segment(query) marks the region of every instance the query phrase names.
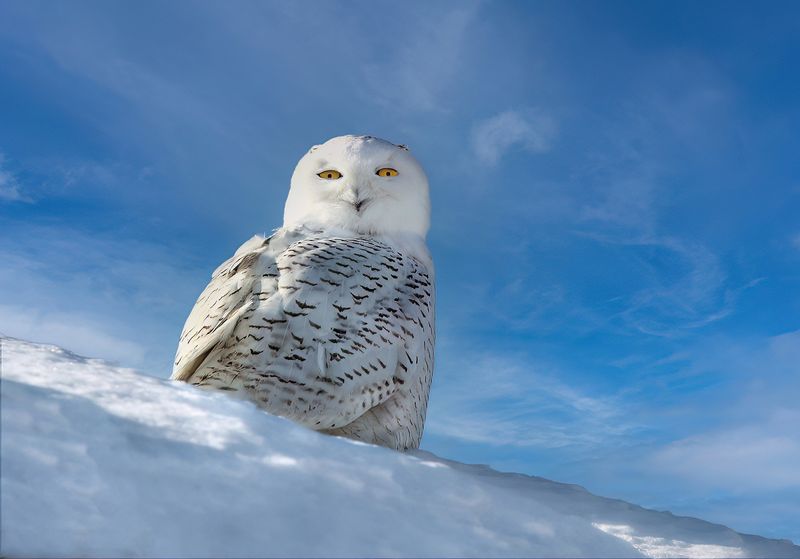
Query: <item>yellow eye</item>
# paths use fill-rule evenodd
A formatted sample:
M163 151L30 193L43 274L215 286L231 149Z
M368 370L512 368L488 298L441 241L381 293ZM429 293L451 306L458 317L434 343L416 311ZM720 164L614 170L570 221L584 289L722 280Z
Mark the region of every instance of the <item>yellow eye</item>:
M342 177L341 173L335 170L325 170L317 174L320 178L328 180L334 180L338 179Z
M375 173L379 176L384 177L393 177L398 175L399 174L397 170L392 168L381 168Z

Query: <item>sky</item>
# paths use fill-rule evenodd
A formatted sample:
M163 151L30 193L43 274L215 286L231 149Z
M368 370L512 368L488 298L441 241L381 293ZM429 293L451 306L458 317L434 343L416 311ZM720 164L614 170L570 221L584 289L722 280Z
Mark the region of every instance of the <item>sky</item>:
M182 324L213 269L251 235L279 228L292 169L310 146L341 134L370 134L408 145L429 174L433 209L429 240L437 275L437 355L423 448L449 458L580 484L593 492L729 525L739 531L800 541L800 55L800 7L796 3L674 2L436 2L432 3L344 2L9 2L0 7L0 333L60 346L167 378Z

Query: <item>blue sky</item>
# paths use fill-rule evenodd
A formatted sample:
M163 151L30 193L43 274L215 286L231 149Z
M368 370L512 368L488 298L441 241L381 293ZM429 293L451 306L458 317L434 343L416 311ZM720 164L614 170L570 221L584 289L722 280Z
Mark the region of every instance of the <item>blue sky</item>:
M598 493L727 524L739 530L800 541L800 141L800 10L796 3L500 3L227 3L11 2L0 7L0 331L167 376L181 325L213 268L249 236L278 227L293 165L311 144L345 133L373 134L409 146L429 172L434 203L430 244L437 267L437 365L423 447L448 457L580 484Z

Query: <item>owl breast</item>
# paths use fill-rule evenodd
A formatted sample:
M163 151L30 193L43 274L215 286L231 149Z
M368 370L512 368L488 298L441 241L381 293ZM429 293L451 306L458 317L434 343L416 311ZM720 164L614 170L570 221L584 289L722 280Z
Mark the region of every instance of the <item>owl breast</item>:
M425 264L371 237L308 237L268 250L243 257L247 280L240 283L250 291L237 322L188 380L199 387L236 392L272 413L279 414L318 430L346 429L341 434L393 446L414 446L421 434L433 366L433 286ZM370 426L368 418L375 418L380 425Z

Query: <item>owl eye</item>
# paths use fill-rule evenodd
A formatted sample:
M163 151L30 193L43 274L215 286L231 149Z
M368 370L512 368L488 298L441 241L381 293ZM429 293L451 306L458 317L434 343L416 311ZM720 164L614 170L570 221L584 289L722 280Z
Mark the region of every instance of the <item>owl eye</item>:
M399 174L397 170L392 168L382 168L378 170L377 170L376 174L379 176L386 177L393 177L398 175Z
M342 177L341 173L335 170L325 170L316 174L321 178L328 180L334 180L338 179Z

